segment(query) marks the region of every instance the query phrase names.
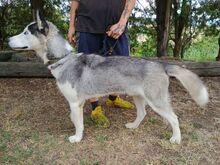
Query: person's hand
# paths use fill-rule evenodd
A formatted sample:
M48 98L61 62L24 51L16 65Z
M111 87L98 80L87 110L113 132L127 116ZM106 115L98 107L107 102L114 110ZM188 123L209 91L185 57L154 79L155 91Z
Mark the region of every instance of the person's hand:
M70 44L75 45L76 43L75 31L75 27L74 26L70 26L68 32L68 40Z
M109 37L111 37L115 39L117 39L121 36L125 29L126 25L126 23L120 23L119 21L119 23L112 25L110 28L106 33Z

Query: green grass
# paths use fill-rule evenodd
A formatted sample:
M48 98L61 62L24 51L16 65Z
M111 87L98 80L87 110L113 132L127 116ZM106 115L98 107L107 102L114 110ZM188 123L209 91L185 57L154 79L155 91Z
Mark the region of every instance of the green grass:
M39 158L39 160L43 160L43 162L46 162L45 158L43 159L44 155L48 153L48 151L52 150L57 147L57 139L47 133L44 133L43 139L42 137L42 133L40 136L39 132L32 130L27 130L24 125L19 127L18 132L14 132L13 129L14 127L9 131L5 129L0 129L0 164L22 164L29 159L34 156ZM29 134L29 136L26 135Z
M154 117L149 117L148 121L152 124L154 124L158 123L158 119Z
M27 145L22 143L18 144L17 143L13 143L13 137L11 132L1 129L0 132L0 152L4 153L0 156L0 163L4 163L15 164L23 161L32 155L33 151L33 147L32 149L31 145Z
M96 141L102 143L106 142L107 140L108 142L108 138L109 139L107 135L99 135L96 137Z
M84 159L80 161L80 165L100 165L100 161L91 162L87 160Z
M63 107L67 106L58 93L54 95L56 90L55 85L51 87L52 80L44 80L30 79L37 85L33 85L37 90L29 90L30 84L26 83L28 79L16 79L16 84L11 83L13 79L4 80L2 79L0 83L0 101L3 105L0 104L0 116L2 116L0 123L0 165L8 164L12 165L16 164L66 164L89 165L115 164L120 165L129 164L133 165L152 164L200 164L205 161L206 164L219 164L219 156L220 152L219 145L220 138L217 116L219 116L218 105L218 100L219 78L203 78L208 85L209 89L213 96L209 106L202 110L192 103L182 104L185 100L184 94L184 90L179 91L179 86L172 79L172 92L178 90L178 97L173 97L173 105L180 117L180 125L183 139L181 145L171 145L169 140L172 135L172 131L169 124L165 124L161 117L152 112L148 106L145 110L150 110L148 115L138 128L134 130L126 129L124 124L136 118L136 112L133 111L105 109L112 122L111 126L107 129L96 127L90 118L90 113L85 111L85 125L84 136L80 143L71 144L67 138L73 134L74 128L65 109ZM37 95L44 93L47 99L43 102L37 99L33 102L26 98L27 94L24 92L27 92L29 97L32 98ZM193 125L196 119L199 123L204 121L204 126L198 128ZM9 91L16 91L16 96L22 96L13 101L14 95L9 92L5 92L5 88ZM38 108L32 110L29 105L37 104ZM49 106L51 98L48 96L53 96L54 102ZM210 123L211 120L216 118L216 120L207 127L206 124ZM85 109L89 109L90 104L85 104ZM4 108L7 104L11 109ZM105 99L101 99L103 105ZM42 88L42 84L47 85ZM42 111L43 107L47 107Z
M216 55L217 57L218 49L218 37L216 37L202 36L198 41L194 42L190 48L186 51L184 56L184 60L197 61L215 61Z
M201 35L195 39L189 49L188 48L184 54L184 56L183 60L192 61L202 62L207 61L215 61L216 55L217 57L219 47L218 44L218 37L208 36ZM151 43L147 42L149 43L144 43L136 45L134 50L134 48L133 48L131 53L132 53L134 57L156 57L156 51L155 46L152 41ZM173 51L171 48L169 48L168 52L171 56Z

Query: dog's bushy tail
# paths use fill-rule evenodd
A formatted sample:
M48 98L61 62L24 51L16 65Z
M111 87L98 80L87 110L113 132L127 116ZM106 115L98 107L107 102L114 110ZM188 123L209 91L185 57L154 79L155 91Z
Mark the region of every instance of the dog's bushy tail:
M203 107L204 106L208 103L209 99L209 95L206 87L197 75L190 71L186 69L176 65L166 65L165 68L166 71L169 76L173 76L177 78L182 84L184 86L191 96L199 106Z

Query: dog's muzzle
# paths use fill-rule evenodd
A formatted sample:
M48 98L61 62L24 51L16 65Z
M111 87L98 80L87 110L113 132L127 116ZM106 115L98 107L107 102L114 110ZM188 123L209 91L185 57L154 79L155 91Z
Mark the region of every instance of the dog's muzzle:
M14 50L18 50L27 49L28 47L29 46L25 46L23 47L13 47Z

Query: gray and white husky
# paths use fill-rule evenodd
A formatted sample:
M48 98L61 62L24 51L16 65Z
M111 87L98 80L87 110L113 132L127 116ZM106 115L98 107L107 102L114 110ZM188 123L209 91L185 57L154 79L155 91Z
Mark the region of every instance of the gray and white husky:
M171 124L173 134L169 142L179 144L181 141L181 134L178 119L171 106L168 88L169 84L169 77L172 76L176 77L183 85L187 90L191 96L199 106L205 106L208 102L209 98L207 90L205 86L197 75L186 69L178 66L149 61L145 59L134 58L119 56L104 57L93 54L86 55L81 53L79 54L70 53L72 49L68 42L60 36L56 27L51 23L38 19L38 23L32 23L27 26L22 33L10 39L9 45L13 48L18 48L33 49L44 61L44 63L48 62L46 55L48 52L53 54L57 57L61 57L67 54L67 55L57 62L48 66L48 68L56 79L57 85L61 92L65 97L69 103L71 111L70 117L75 127L75 135L69 137L69 141L72 143L82 141L84 127L83 120L83 107L86 100L90 98L103 96L115 93L122 94L127 94L133 97L137 112L137 117L133 122L125 124L127 128L137 128L146 115L145 106L147 104L157 113L167 120Z

